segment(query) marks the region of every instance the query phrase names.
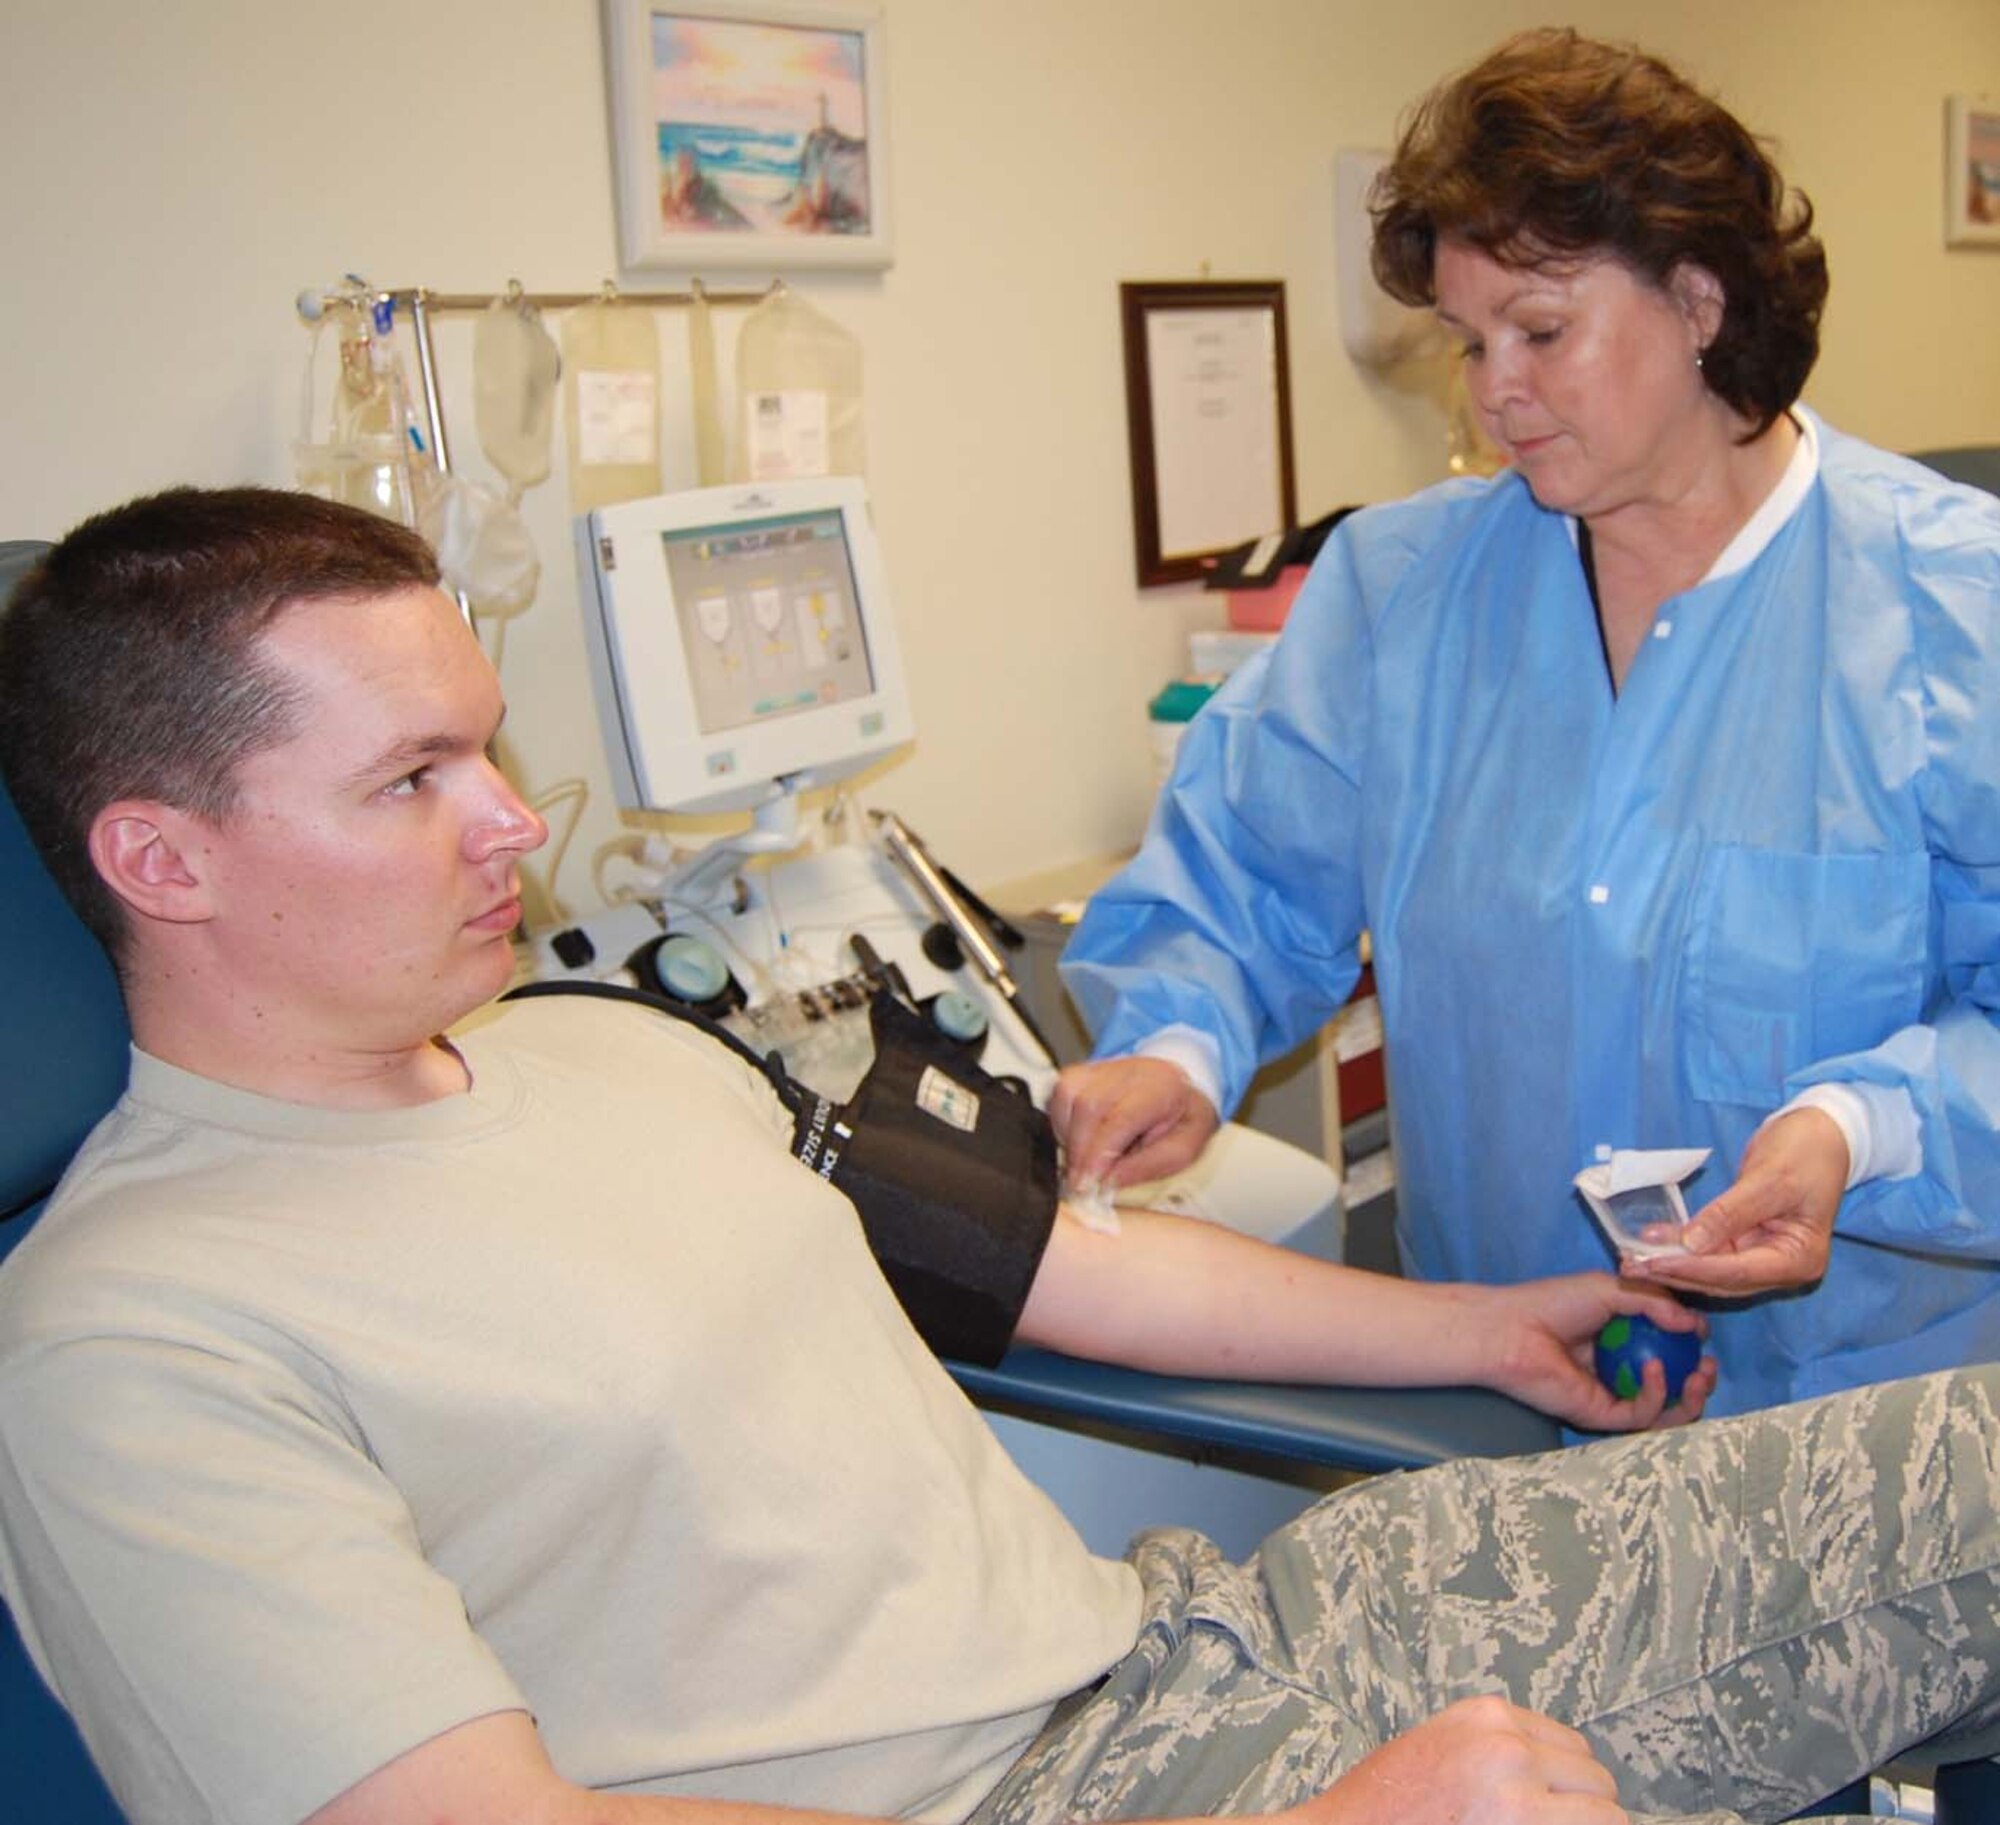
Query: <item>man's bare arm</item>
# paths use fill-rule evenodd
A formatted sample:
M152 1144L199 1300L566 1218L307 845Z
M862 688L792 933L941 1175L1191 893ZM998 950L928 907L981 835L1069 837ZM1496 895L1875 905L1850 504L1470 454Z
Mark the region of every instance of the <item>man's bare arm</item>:
M530 1716L510 1710L471 1720L415 1747L363 1779L306 1820L304 1825L853 1825L849 1815L675 1796L606 1795L568 1783L554 1768Z
M1087 1226L1061 1211L1017 1329L1018 1339L1063 1353L1171 1374L1354 1386L1480 1386L1498 1389L1581 1428L1622 1431L1697 1417L1713 1383L1712 1363L1696 1371L1676 1408L1665 1409L1663 1378L1649 1381L1638 1400L1620 1401L1598 1384L1590 1365L1590 1341L1611 1315L1641 1311L1671 1329L1698 1329L1698 1320L1670 1297L1591 1273L1503 1288L1415 1282L1339 1266L1251 1239L1211 1223L1158 1212L1123 1210L1116 1235Z

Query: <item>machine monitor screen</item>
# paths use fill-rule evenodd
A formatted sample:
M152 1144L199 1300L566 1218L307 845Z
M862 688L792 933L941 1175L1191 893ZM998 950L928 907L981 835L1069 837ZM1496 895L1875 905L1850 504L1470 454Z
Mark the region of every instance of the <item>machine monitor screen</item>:
M854 773L910 739L912 728L883 576L861 483L838 479L699 490L600 509L578 522L579 570L596 693L620 801L635 808L705 812L751 808L778 795Z
M697 725L704 736L866 695L875 687L864 631L854 606L856 591L842 514L830 509L663 533L668 575L691 684Z

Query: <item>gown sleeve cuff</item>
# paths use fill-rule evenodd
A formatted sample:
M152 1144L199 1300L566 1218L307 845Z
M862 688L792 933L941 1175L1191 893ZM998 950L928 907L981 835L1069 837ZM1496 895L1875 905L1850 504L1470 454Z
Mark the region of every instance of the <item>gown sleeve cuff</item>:
M1848 1190L1871 1179L1902 1179L1914 1177L1922 1168L1921 1129L1916 1107L1908 1091L1901 1087L1848 1082L1815 1084L1804 1089L1770 1119L1804 1108L1817 1108L1840 1127L1849 1150Z
M1136 1056L1160 1060L1178 1067L1194 1088L1220 1112L1222 1105L1221 1084L1222 1076L1220 1047L1212 1036L1190 1025L1177 1023L1157 1030L1135 1048Z

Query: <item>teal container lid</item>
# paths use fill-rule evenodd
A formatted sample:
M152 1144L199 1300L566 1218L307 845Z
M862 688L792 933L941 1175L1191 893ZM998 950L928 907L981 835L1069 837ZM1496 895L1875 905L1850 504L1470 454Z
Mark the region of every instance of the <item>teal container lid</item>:
M657 952L656 967L661 983L675 999L699 1005L719 997L728 986L729 972L719 954L706 942L693 936L677 934L666 939Z
M1169 683L1148 704L1148 713L1151 720L1170 723L1190 721L1215 692L1218 687L1214 681L1182 679Z
M934 1023L946 1036L961 1042L969 1043L982 1037L988 1029L989 1024L985 1009L971 996L960 990L946 990L937 996L930 1008Z

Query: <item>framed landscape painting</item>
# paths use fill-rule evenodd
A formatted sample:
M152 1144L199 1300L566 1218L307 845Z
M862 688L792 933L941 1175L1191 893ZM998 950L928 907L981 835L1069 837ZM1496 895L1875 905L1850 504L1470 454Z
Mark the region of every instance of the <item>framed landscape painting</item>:
M604 19L621 255L627 268L688 270L883 267L891 261L883 23L874 8L815 4L807 0L604 0Z

